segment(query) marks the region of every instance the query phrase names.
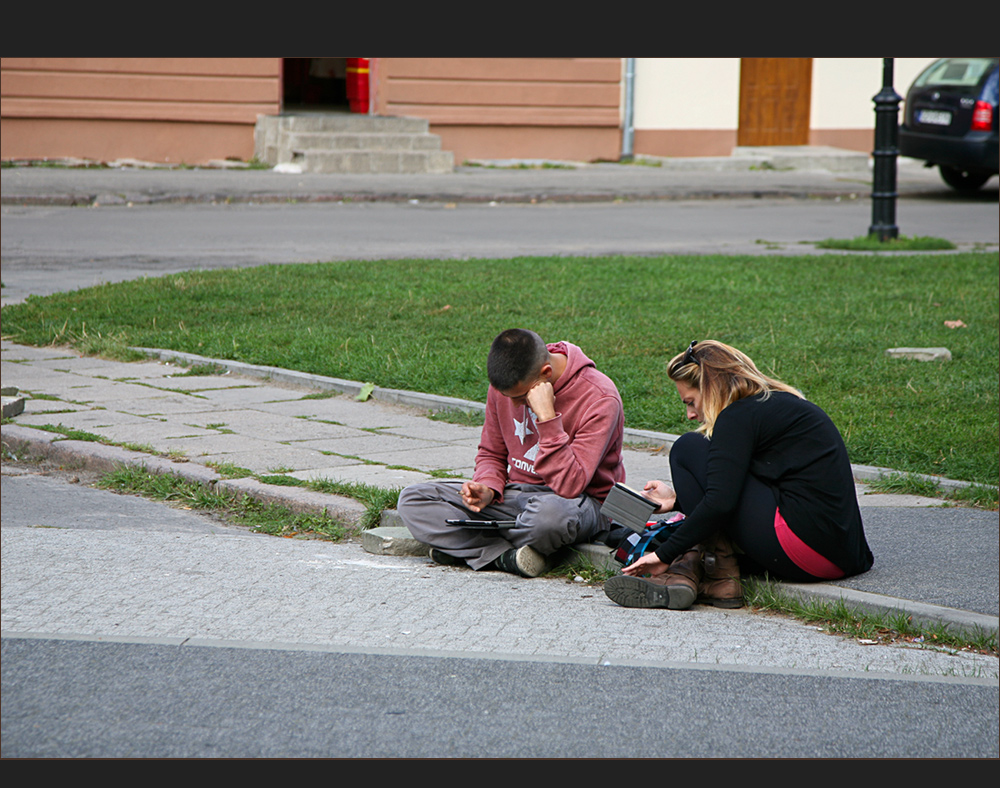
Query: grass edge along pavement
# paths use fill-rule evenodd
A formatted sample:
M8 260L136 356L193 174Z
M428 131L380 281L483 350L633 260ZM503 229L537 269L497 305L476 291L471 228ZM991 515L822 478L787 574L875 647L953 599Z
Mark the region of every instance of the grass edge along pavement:
M299 264L219 271L198 271L89 288L3 306L4 332L11 340L32 345L71 344L84 353L113 355L137 344L212 357L478 401L485 395L484 346L510 324L530 325L546 337L574 341L620 386L629 427L679 434L688 429L663 369L664 360L695 337L721 339L745 351L768 373L794 384L835 419L854 462L993 485L998 477L998 271L996 253L886 254L852 252L813 256L701 256L539 257L504 260L392 260ZM887 357L889 348L945 346L952 360L928 362ZM575 287L525 287L531 281L564 282L571 276Z

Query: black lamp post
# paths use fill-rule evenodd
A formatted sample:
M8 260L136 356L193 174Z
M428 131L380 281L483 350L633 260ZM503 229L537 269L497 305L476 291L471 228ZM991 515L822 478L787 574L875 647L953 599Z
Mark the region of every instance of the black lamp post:
M895 210L897 194L896 166L898 153L898 106L901 98L892 87L893 77L893 58L883 58L883 85L881 91L873 97L876 112L872 206L872 223L869 229L869 236L877 236L880 241L898 238L898 228L895 223Z

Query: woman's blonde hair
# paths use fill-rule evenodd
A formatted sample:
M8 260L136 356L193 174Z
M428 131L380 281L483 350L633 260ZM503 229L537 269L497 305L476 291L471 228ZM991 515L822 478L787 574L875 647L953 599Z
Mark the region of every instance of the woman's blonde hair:
M752 360L736 348L714 340L694 341L684 352L679 354L668 362L667 371L671 380L683 383L701 392L701 407L703 422L698 431L711 438L715 422L720 412L734 402L747 396L761 395L764 400L774 391L783 391L805 398L800 391L776 379L767 376L760 372Z

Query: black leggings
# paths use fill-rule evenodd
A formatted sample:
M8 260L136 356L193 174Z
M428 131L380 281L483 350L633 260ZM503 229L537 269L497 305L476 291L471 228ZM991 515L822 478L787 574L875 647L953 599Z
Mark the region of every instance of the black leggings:
M766 571L770 576L796 582L811 582L819 579L799 568L783 551L775 531L775 517L777 506L773 490L754 476L748 474L743 481L741 495L734 517L723 528L724 533L744 552L738 556L741 571L747 574L762 574ZM687 514L691 513L705 495L709 440L699 433L692 432L682 435L672 446L669 457L673 486L677 495L677 509Z

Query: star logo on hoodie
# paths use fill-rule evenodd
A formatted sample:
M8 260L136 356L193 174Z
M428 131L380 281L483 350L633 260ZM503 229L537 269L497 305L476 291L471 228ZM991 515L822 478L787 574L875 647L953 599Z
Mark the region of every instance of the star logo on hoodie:
M526 410L524 420L518 421L515 417L513 420L515 428L515 434L518 438L522 446L523 445L527 436L535 433L530 429L528 412Z

